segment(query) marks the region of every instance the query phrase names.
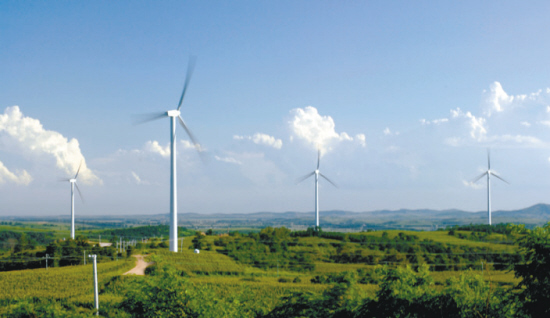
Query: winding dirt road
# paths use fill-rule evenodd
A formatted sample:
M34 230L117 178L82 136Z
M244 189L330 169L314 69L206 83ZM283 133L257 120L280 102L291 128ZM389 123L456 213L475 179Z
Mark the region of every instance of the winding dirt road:
M136 266L134 268L127 272L122 275L126 275L132 274L137 275L145 275L145 269L149 266L155 263L153 262L145 262L144 260L144 256L142 255L133 255L137 260Z

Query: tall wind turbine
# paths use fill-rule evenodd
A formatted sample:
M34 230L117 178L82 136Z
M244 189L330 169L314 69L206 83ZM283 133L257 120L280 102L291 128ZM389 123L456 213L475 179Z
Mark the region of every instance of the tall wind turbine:
M80 170L82 165L82 161L79 167L74 177L75 178L63 179L59 181L66 181L70 182L71 186L71 232L70 236L74 241L75 237L75 226L74 207L74 194L75 186L77 190L82 200L83 200L83 197L79 188L76 181Z
M318 230L319 226L319 207L318 186L319 176L323 177L325 179L338 189L338 186L324 175L322 173L321 174L319 169L320 165L320 148L318 151L318 157L317 168L313 172L309 173L302 177L297 180L296 183L297 184L305 180L314 175L315 175L315 202L316 224L316 228L314 229Z
M177 120L179 122L199 152L200 154L200 146L192 133L185 123L180 114L180 110L195 66L195 58L191 57L189 61L186 77L182 93L178 105L176 109L154 114L142 122L150 121L166 117L170 118L171 154L171 165L170 188L170 222L169 245L170 251L174 252L178 251L177 241L178 237L177 208L177 190L176 161L176 132Z
M493 171L491 170L490 161L490 152L488 148L487 152L488 160L488 170L484 172L473 180L472 183L476 182L480 179L485 176L487 176L487 202L488 220L488 224L492 226L491 209L491 196L490 183L490 179L491 175L503 181L508 184L510 184L509 183L498 175Z

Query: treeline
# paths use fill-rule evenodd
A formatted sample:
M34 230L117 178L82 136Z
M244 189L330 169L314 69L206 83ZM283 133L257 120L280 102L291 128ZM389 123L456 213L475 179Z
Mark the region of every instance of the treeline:
M223 250L218 250L218 252L223 253L242 263L264 269L271 268L277 268L298 271L307 271L314 270L315 266L308 252L290 250L290 247L297 244L291 238L291 231L285 227L277 228L268 227L263 229L258 233L250 233L247 235L242 235L237 232L231 232L229 236L224 236L217 239L214 243L217 246L223 247Z
M140 226L136 227L122 228L106 230L97 233L97 235L104 235L105 237L109 237L111 242L116 242L119 238L119 237L136 239L143 238L163 237L168 238L169 234L169 225L156 225L154 226ZM178 227L178 236L186 236L193 235L194 231L191 231L184 227Z
M39 245L45 245L49 243L54 240L54 232L40 232L32 231L20 232L4 230L5 231L0 231L0 249L4 251L14 251L15 248L17 252L27 249L32 249Z
M511 223L501 223L494 225L483 224L479 224L461 225L462 226L456 225L451 227L447 227L444 231L462 231L481 232L489 234L497 233L498 234L511 235L513 227Z
M29 269L49 267L57 267L84 264L87 260L88 254L96 254L98 262L114 260L118 257L124 257L113 247L100 247L96 244L90 244L85 236L80 236L75 239L61 240L52 241L47 245L45 250L25 249L30 245L25 245L26 237L24 234L19 241L17 246L21 246L21 250L17 250L8 257L0 258L0 271L5 271ZM125 251L124 256L131 255L132 251L131 246Z
M489 247L461 245L442 243L427 239L420 240L418 236L400 232L391 239L385 230L380 237L367 233L348 233L315 231L312 227L305 231L294 231L291 235L295 237L306 237L313 236L342 241L338 243L329 243L332 247L336 248L336 253L330 255L324 261L340 263L362 263L370 265L410 265L415 268L423 264L429 264L431 269L436 271L455 270L463 270L479 266L481 262L492 263L495 269L504 269L511 263L517 263L522 261L522 256L516 253L508 253L495 250ZM328 243L319 243L320 248Z

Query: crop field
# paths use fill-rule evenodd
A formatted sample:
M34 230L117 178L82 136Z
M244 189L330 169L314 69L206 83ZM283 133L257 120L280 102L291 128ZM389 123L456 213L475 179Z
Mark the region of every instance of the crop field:
M6 272L0 272L0 304L12 299L32 297L44 297L58 299L76 297L82 295L92 295L93 300L93 267L90 263L89 265L74 266L57 268L26 270ZM98 279L100 284L104 284L113 277L120 275L134 266L135 261L134 258L98 264Z

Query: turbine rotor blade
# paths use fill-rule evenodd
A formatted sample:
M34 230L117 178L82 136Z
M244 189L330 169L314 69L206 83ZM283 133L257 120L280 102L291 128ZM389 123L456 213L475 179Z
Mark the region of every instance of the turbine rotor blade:
M76 174L75 175L74 179L77 179L77 177L82 166L83 161L82 159Z
M315 173L316 172L312 172L308 174L307 174L304 176L297 179L296 178L295 184L299 184L301 182L314 175Z
M153 112L155 113L141 114L132 116L136 119L133 120L134 124L135 125L142 124L159 119L163 118L167 116L166 112Z
M476 182L487 174L488 174L488 171L487 171L483 173L477 177L472 180L471 183L475 183Z
M317 170L319 170L320 164L320 158L321 154L320 153L320 149L318 149L318 157Z
M183 102L186 91L192 76L195 67L196 61L196 57L192 55L189 59L187 72L185 81L181 97L180 98L177 110L180 110L181 107Z
M510 184L510 183L499 176L495 173L491 171L490 174L494 176L499 179L508 184Z
M179 122L184 129L191 140L196 149L200 156L202 161L206 163L206 159L201 148L200 144L189 128L187 126L180 115L178 118Z
M491 149L487 148L488 165L488 170L490 170L490 150Z
M84 203L84 199L82 194L76 182L74 183L76 188L83 203Z
M337 188L339 188L336 184L327 177L321 173L318 174L329 182L334 186Z

